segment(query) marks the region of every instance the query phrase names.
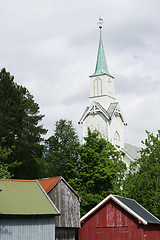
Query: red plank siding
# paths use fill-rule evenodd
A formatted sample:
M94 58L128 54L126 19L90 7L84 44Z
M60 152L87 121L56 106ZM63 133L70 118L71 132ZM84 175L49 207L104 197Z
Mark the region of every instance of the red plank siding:
M109 200L96 211L82 222L81 225L81 229L79 229L79 240L135 240L156 240L160 239L160 229L158 225L159 230L157 230L157 227L144 226L142 223L139 223L138 219L137 219L116 203L113 200Z

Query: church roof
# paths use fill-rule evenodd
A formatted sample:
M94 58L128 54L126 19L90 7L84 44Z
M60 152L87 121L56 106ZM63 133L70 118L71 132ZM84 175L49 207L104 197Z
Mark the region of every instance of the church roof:
M118 104L118 102L114 102L116 103L111 103L109 106L107 111L111 119L112 117L112 116Z
M139 147L128 143L124 143L124 150L131 158L136 159L140 158L140 152L139 152L141 148Z
M101 113L103 116L107 121L111 121L114 114L119 115L119 118L120 116L122 122L124 123L122 124L125 124L122 114L118 106L118 102L112 103L111 103L106 111L105 107L104 109L103 107L99 102L95 102L95 100L91 105L90 107L87 107L80 120L78 123L79 124L81 124L87 116L94 113L94 114Z
M98 51L97 60L95 72L94 74L89 77L92 77L102 75L107 75L113 78L113 76L111 76L108 70L108 69L105 56L103 44L101 33L100 31L100 36L99 47Z

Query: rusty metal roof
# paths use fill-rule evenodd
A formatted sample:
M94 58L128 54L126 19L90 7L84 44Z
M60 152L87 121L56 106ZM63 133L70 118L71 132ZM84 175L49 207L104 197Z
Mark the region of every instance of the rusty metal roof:
M48 193L53 189L51 188L54 188L61 179L61 177L57 176L59 177L54 177L48 178L38 179L38 181L41 185L47 194Z
M59 176L55 177L48 178L38 179L38 181L42 187L46 192L48 194L58 183L58 182L62 180L71 190L75 195L77 195L78 198L84 201L81 197L67 182L63 177Z
M45 192L38 182L39 181L33 180L11 180L1 179L0 182L0 214L11 215L58 215L59 213L58 209L55 206Z

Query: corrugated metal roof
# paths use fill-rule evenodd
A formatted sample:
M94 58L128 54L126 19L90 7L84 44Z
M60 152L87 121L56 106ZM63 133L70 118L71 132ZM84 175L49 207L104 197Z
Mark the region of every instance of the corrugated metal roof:
M61 180L61 177L57 176L59 177L55 177L40 179L38 179L38 181L46 192L47 193L49 193L52 189L53 188L55 187L57 183Z
M49 198L42 189L37 181L31 180L0 180L0 214L11 215L51 215L55 215L59 214L58 210L56 208Z

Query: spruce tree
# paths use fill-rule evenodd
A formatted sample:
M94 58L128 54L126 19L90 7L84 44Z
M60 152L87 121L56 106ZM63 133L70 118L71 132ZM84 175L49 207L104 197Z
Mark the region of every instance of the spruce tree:
M8 157L8 165L16 161L21 164L13 168L9 169L15 178L39 178L43 163L41 159L43 151L43 147L42 142L43 141L42 134L44 134L48 131L42 127L39 123L45 115L40 114L39 104L35 103L34 98L26 88L17 84L14 80L14 77L8 72L3 68L0 73L0 139L5 138L5 141L2 147L12 148L10 147L14 145L14 150Z

